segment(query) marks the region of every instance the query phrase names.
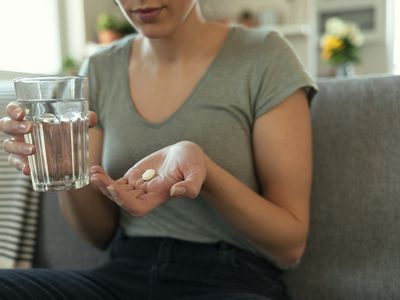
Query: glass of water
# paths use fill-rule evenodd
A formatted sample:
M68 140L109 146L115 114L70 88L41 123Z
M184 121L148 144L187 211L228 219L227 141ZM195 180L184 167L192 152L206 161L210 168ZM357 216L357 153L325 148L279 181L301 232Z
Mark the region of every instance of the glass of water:
M32 132L25 135L25 142L35 145L36 153L28 157L33 189L37 191L60 191L80 188L89 184L88 150L88 102L87 98L88 86L88 81L86 77L74 76L39 76L13 79L18 103L24 112L25 120L32 123Z

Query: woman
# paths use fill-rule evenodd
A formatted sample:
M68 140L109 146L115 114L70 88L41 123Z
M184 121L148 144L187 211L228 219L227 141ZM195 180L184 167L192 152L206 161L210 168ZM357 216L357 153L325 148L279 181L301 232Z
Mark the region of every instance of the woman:
M118 228L122 228L122 235L113 243L110 262L99 269L78 272L37 270L0 272L0 298L29 294L35 299L148 299L288 299L285 288L279 278L282 270L296 264L304 252L308 229L311 170L311 140L308 102L315 92L314 85L291 49L279 34L216 24L204 20L197 0L121 0L116 3L140 34L129 37L92 56L84 68L84 73L90 77L90 103L98 118L97 123L90 131L91 185L82 189L60 193L60 206L67 221L82 237L101 248L107 247ZM26 157L34 153L34 147L23 142L22 134L30 131L30 124L24 122L21 110L13 103L6 109L9 117L2 120L0 129L15 137L5 142L4 147L10 154L10 163L29 175ZM154 178L141 178L148 169L155 170ZM91 124L96 122L92 113Z

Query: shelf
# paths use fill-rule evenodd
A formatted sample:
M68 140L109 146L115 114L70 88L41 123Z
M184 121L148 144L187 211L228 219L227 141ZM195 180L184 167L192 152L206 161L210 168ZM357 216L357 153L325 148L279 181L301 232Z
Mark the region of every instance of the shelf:
M309 25L305 24L289 24L285 25L267 26L262 26L265 28L272 29L270 30L275 30L283 34L283 35L288 37L293 36L309 36L311 32L311 29Z

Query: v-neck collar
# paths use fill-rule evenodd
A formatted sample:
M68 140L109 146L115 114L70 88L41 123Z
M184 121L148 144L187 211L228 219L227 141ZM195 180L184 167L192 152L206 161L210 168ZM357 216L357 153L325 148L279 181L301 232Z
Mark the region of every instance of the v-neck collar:
M195 99L197 94L201 91L202 88L206 83L216 66L223 57L228 48L232 40L232 37L236 28L235 26L231 26L223 44L215 56L205 72L199 80L189 95L175 111L165 119L163 121L155 123L149 121L142 117L138 112L131 95L129 86L129 62L133 49L133 44L136 36L131 39L128 43L128 45L125 58L127 62L127 66L125 66L125 73L127 82L124 86L125 92L129 100L129 105L136 119L145 126L153 128L158 128L163 126L170 122Z

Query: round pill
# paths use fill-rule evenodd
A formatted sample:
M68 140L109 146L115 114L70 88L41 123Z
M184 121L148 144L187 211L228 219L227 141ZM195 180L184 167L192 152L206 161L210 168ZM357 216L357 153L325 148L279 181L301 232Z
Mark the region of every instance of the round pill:
M156 172L154 169L148 169L143 173L142 178L142 179L146 181L150 180L155 176Z

